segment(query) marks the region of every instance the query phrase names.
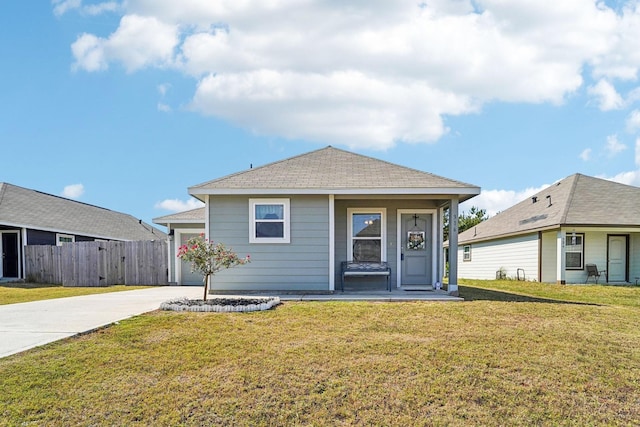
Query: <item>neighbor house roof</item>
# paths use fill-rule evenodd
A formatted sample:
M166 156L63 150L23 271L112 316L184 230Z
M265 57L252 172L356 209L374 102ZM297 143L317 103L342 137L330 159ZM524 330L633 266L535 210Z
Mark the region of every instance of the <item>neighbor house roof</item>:
M426 194L459 195L462 201L479 194L480 188L476 186L429 173L346 151L328 146L328 147L206 182L189 188L189 193L197 197L209 194Z
M194 209L177 213L164 216L153 219L153 223L161 225L176 224L195 224L200 223L204 224L206 212L204 207Z
M531 197L496 215L459 235L458 243L468 243L476 241L487 240L504 236L528 233L539 230L564 226L596 226L611 227L640 226L640 188L580 174L574 174L548 187Z
M113 240L154 240L166 238L166 234L150 225L143 222L130 215L45 193L5 183L0 183L0 225L6 225L16 227L34 229Z

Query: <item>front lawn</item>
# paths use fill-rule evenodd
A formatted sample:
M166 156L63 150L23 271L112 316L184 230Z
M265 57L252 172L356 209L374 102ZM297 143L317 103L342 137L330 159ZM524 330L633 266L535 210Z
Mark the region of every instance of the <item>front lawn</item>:
M0 425L244 425L261 426L314 425L640 425L640 308L630 300L640 298L640 288L582 287L587 297L529 282L525 293L506 284L485 282L482 288L466 283L459 289L472 300L461 303L288 302L268 312L222 314L159 312L137 317L88 335L45 346L0 361ZM589 300L597 294L604 298L596 303Z
M25 283L4 283L0 285L0 305L67 297L123 291L148 288L144 286L125 286L121 285L106 287L64 287L60 285Z

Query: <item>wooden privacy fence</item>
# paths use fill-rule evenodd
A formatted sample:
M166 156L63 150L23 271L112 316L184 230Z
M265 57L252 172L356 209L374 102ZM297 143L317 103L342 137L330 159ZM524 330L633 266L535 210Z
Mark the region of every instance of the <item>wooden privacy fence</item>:
M168 285L168 249L165 241L131 241L127 242L107 241L87 242L67 243L60 246L30 245L25 247L25 267L26 279L32 282L58 284L71 287L83 286L96 287L119 284L128 285Z

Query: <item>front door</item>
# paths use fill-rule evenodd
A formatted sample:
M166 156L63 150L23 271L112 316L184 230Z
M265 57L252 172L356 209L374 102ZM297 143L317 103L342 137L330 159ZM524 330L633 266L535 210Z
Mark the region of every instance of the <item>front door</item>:
M608 238L608 256L607 277L609 282L627 282L627 236L623 235L610 235Z
M401 285L432 285L431 256L431 252L432 244L431 240L432 214L401 214Z
M1 233L2 238L0 247L2 254L2 269L0 277L15 278L19 278L19 258L18 237L18 233L12 232Z

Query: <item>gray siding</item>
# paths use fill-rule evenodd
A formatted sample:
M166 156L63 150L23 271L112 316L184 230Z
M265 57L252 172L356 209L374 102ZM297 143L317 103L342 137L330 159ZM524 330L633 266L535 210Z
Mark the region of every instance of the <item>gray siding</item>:
M213 279L212 290L285 290L308 291L329 291L328 273L329 269L329 229L328 210L329 202L327 196L280 196L274 195L270 198L290 198L290 230L291 242L287 244L249 244L249 198L265 198L265 196L218 196L210 198L210 238L231 248L241 257L250 255L251 263L220 272Z

